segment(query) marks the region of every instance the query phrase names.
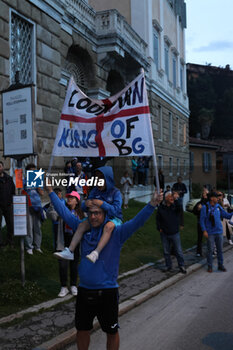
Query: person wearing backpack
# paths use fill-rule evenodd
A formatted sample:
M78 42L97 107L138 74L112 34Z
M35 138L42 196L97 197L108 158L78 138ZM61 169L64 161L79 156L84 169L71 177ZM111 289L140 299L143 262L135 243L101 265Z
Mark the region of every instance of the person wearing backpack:
M214 245L216 245L217 250L218 268L219 271L225 272L226 270L223 263L223 229L221 219L222 218L230 219L232 215L231 213L227 213L218 203L218 194L215 192L211 192L209 196L209 200L206 204L202 206L200 216L200 225L204 235L207 239L207 249L208 247L207 256L208 269L207 271L211 273L213 270L212 266Z

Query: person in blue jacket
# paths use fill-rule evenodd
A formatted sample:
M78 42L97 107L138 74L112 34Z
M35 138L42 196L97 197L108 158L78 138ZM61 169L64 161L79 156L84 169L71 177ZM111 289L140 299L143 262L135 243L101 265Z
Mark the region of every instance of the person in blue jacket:
M104 166L97 169L95 175L99 180L102 179L104 180L104 186L95 186L90 193L86 202L82 202L82 211L87 212L88 205L93 204L98 206L108 213L109 221L105 224L102 237L95 248L87 257L91 262L95 263L98 258L100 253L108 242L111 236L114 227L122 223L122 197L119 189L115 188L114 177L112 167L108 166ZM64 259L73 260L73 253L77 245L81 240L83 235L90 227L88 221L84 221L78 228L71 242L70 246L65 248L62 252L57 252L53 254L57 257Z
M97 245L103 233L104 226L109 219L108 215L108 211L99 206L92 203L87 203L88 211L88 220L91 228L84 234L81 241L81 259L79 267L79 274L80 280L77 299L76 308L75 322L77 330L77 345L79 350L88 349L90 341L90 331L93 327L93 321L95 316L97 316L102 329L107 335L107 349L119 349L118 318L118 285L117 280L118 276L120 253L122 247L125 241L139 228L144 224L151 215L156 207L162 200L162 196L155 193L149 203L131 220L120 225L115 226L108 243L101 252L98 260L94 264L86 257ZM73 216L52 190L50 186L48 189L50 198L56 211L73 230L76 230L81 221L77 217Z
M22 194L26 195L28 200L28 229L27 234L25 237L25 246L27 254L33 255L33 248L37 252L42 254L41 246L42 240L41 222L45 219L44 216L41 200L40 196L43 196L43 189L41 188L27 187L26 178L23 182L23 187ZM36 164L31 163L26 166L26 172L31 170L32 171L36 171Z
M206 204L202 206L200 216L200 225L204 235L207 239L207 246L208 250L207 254L208 272L212 273L212 262L213 258L212 256L215 245L216 245L217 251L218 266L218 270L225 272L226 270L223 264L223 254L222 250L223 244L223 229L221 219L223 218L230 219L233 213L227 213L218 203L218 195L215 191L209 194L209 200Z

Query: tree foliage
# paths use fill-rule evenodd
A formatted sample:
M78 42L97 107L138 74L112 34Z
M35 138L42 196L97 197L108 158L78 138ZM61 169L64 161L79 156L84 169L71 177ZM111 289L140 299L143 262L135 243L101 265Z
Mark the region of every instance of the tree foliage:
M188 90L190 114L190 135L195 137L197 133L201 133L201 124L202 120L201 116L205 110L206 117L208 113L212 115L212 122L211 131L209 137L226 138L232 138L233 122L233 73L231 70L224 68L220 68L209 66L200 66L201 68L197 74L193 74L192 70L188 71Z

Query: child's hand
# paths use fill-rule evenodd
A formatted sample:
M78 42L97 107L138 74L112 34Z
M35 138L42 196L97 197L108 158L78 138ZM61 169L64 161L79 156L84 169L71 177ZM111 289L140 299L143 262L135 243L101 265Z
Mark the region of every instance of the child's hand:
M85 203L86 207L90 207L94 204L92 204L92 200L88 199L90 200L86 200Z
M103 201L98 199L93 199L92 201L92 205L95 205L100 207L103 203Z

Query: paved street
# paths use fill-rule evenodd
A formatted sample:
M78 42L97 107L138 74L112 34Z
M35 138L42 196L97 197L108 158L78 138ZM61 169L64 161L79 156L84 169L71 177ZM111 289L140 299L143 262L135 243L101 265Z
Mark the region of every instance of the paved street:
M211 274L206 273L206 266L161 293L140 306L134 309L120 318L120 331L121 343L120 350L127 350L131 349L142 350L201 350L233 350L233 315L232 306L233 284L233 256L232 249L225 254L225 265L228 271L225 273L215 271ZM98 349L99 350L105 349L105 337L101 331L98 331L92 335L90 350ZM73 346L68 349L73 350L77 347Z

